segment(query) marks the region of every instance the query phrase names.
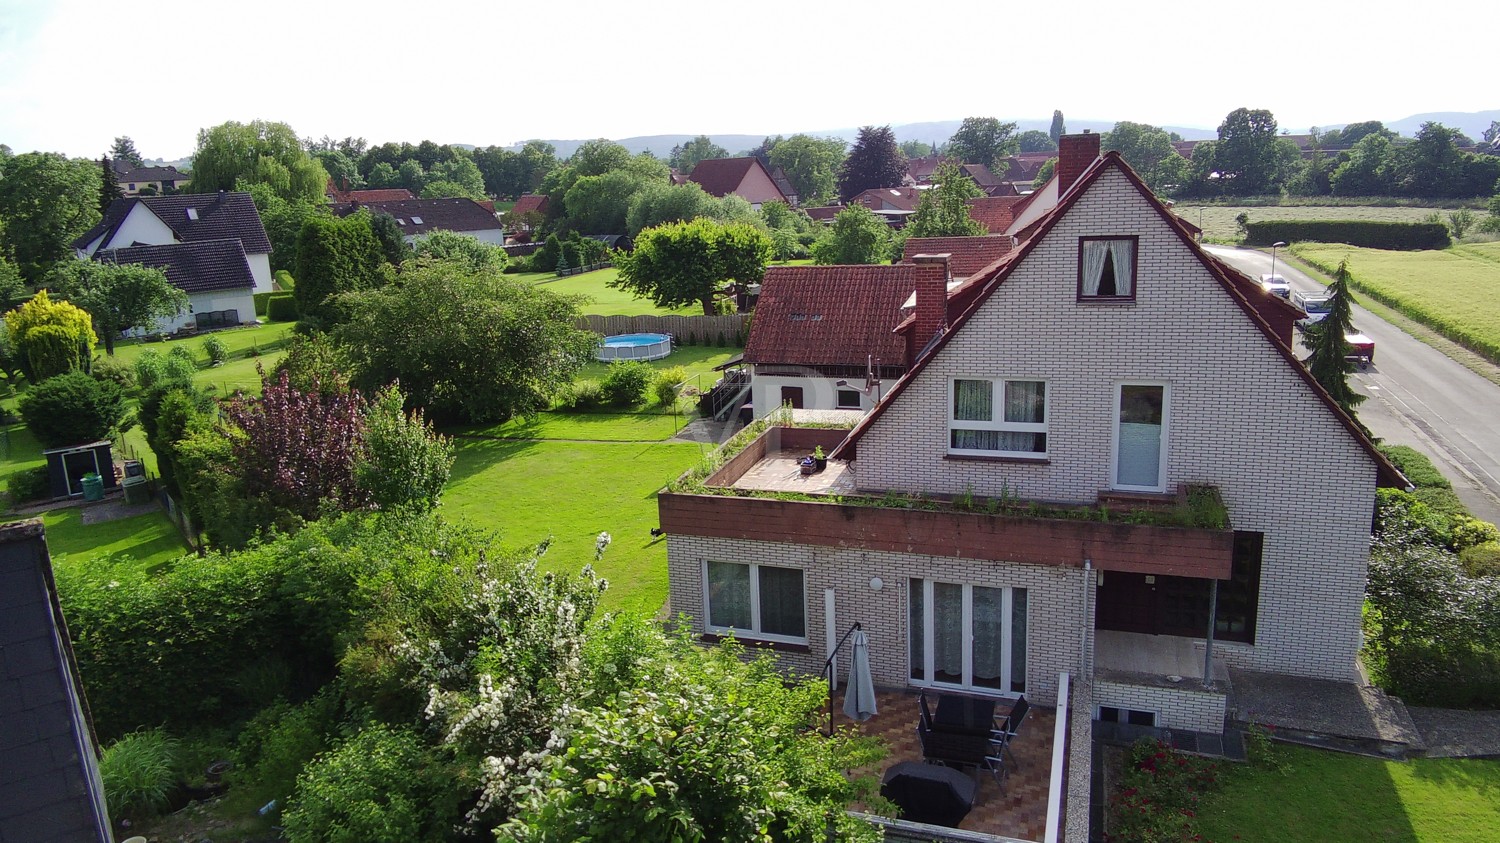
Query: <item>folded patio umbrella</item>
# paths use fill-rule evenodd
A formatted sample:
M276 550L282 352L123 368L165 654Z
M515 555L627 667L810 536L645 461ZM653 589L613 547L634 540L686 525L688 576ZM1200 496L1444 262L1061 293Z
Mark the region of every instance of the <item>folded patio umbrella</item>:
M852 651L850 672L843 709L845 714L852 720L862 722L877 714L874 686L869 660L869 645L866 633L862 629L855 631L852 640Z

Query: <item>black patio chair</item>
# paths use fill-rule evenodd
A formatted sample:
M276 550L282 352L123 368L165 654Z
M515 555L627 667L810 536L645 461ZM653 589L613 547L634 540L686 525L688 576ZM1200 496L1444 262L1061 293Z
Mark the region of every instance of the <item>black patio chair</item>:
M1010 747L1011 742L1016 736L1030 708L1029 704L1024 696L1019 697L1010 712L996 730L992 734L992 744L998 744L993 754L1000 756L1009 755L1011 765L1019 770L1019 766Z

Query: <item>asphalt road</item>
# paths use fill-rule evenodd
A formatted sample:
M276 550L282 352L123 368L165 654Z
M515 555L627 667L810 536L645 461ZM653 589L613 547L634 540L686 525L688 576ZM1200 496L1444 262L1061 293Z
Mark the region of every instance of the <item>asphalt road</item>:
M1355 329L1375 340L1375 363L1353 375L1357 389L1369 398L1356 409L1361 421L1384 442L1408 445L1426 454L1451 481L1459 497L1476 517L1500 524L1500 387L1357 305L1352 314ZM1209 251L1254 278L1271 271L1272 256L1260 251L1208 245ZM1316 290L1322 286L1278 258L1275 271L1288 280L1294 290ZM1299 347L1298 357L1307 356Z

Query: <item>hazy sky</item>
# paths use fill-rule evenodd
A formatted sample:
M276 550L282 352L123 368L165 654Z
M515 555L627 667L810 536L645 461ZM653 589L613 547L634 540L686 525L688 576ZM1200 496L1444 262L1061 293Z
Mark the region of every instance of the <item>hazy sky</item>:
M38 149L96 158L119 135L130 135L145 156L173 159L191 154L198 129L235 119L287 121L301 136L362 136L371 141L507 144L533 137L577 138L676 133L770 134L981 116L1046 119L1058 108L1070 119L1119 120L1213 128L1235 107L1267 108L1290 130L1429 112L1500 109L1493 69L1494 0L1454 0L1420 10L1314 0L1221 3L1073 2L788 2L496 0L401 2L157 0L0 0L0 141L18 152Z

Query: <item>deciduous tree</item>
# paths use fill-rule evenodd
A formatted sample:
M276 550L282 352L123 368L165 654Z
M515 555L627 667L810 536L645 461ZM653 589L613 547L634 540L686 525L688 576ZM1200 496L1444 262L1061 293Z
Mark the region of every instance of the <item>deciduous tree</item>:
M886 262L892 255L892 234L888 225L863 205L852 205L842 210L836 215L832 224L812 246L813 260L819 264L872 264Z
M960 127L949 140L945 148L946 155L961 163L975 163L994 168L1002 157L1014 154L1018 148L1018 140L1014 137L1017 126L1012 122L1003 122L993 117L969 117L964 119Z
M662 182L651 182L644 185L629 198L626 216L626 230L633 236L638 235L642 230L668 223L694 219L701 216L713 216L717 208L716 200L695 183L678 185Z
M102 336L107 354L113 356L115 337L126 329L155 330L157 320L177 316L188 306L189 296L169 282L164 272L137 264L119 265L88 260L62 262L49 277L49 283L57 294L87 311L92 317L95 330Z
M742 223L725 224L701 218L695 220L665 225L643 231L637 239L635 251L617 259L618 278L610 285L650 299L659 307L677 307L698 302L707 316L716 313L716 299L727 295L725 287L728 283L750 284L759 282L773 250L770 238L756 226Z
M692 170L700 161L725 158L729 156L728 151L715 143L706 135L700 135L687 143L675 145L670 152L668 160L669 165L685 175L690 174Z
M322 201L329 176L321 165L306 152L295 132L285 123L254 120L247 124L231 121L199 132L192 168L191 192L204 193L235 189L239 182L268 184L281 198L291 200L300 198L316 202Z
M1242 196L1276 192L1290 174L1291 167L1300 161L1300 153L1292 143L1277 137L1277 121L1269 110L1239 108L1228 114L1218 129L1218 141L1214 148L1215 171L1225 193Z
M1020 152L1039 152L1056 151L1058 147L1056 142L1052 140L1049 133L1038 130L1029 130L1018 134L1017 139Z
M23 373L33 383L70 371L86 370L97 342L91 318L87 312L66 301L52 302L46 290L41 290L23 305L5 314L5 321L10 340Z
M839 169L838 184L840 197L845 203L866 189L900 186L907 173L906 162L896 145L892 129L888 125L879 127L867 126L861 128L855 143Z
M957 164L944 162L933 174L934 187L923 191L917 208L909 221L906 231L909 237L959 237L985 235L986 227L970 216L968 200L984 194Z
M1124 159L1147 183L1155 191L1160 192L1169 185L1179 184L1185 162L1177 153L1167 132L1154 126L1120 120L1102 140L1102 151L1118 151Z
M58 154L33 152L6 158L0 187L0 252L8 252L30 284L38 284L55 263L72 257L69 243L99 222L100 170L98 162L87 160L70 160Z
M417 260L444 260L456 262L468 272L493 274L502 272L508 263L508 257L502 248L456 232L438 230L420 239L412 247L412 257Z
M797 192L802 205L815 205L831 200L835 194L835 174L844 158L846 143L838 138L818 138L803 134L796 134L776 144L769 154L770 166L781 168Z

